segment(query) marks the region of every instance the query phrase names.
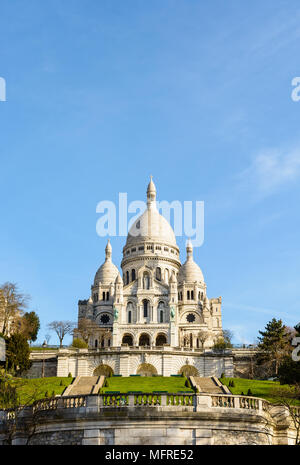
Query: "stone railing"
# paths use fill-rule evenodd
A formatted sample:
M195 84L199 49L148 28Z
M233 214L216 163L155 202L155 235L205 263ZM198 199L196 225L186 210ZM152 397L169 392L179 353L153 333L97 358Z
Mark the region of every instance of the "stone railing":
M38 401L34 403L32 407L33 413L38 411L47 410L54 410L60 408L74 408L85 407L87 404L87 400L88 396L82 395L78 395L74 396L64 396L66 397L61 396L49 399L43 399Z
M193 407L195 403L194 401L195 397L194 393L163 393L129 393L103 394L99 396L100 400L100 407L104 408L109 407L142 407L146 406L155 407L160 406L164 407L171 406L188 406Z
M172 408L177 410L186 409L193 411L197 411L206 408L218 409L218 408L250 410L257 411L262 413L267 412L272 404L265 400L260 398L244 396L209 394L179 393L166 393L157 391L150 393L109 393L98 395L82 395L50 398L37 401L29 407L20 408L19 412L15 410L0 410L0 423L4 421L14 420L20 412L22 417L42 411L51 411L59 409L75 409L84 408L84 411L90 411L99 412L103 409L110 408L125 408L159 407ZM300 407L294 407L294 412L300 414Z
M252 410L259 410L266 411L268 407L269 402L260 398L247 396L223 395L218 395L212 394L211 397L212 403L211 401L211 406L214 407L237 408Z

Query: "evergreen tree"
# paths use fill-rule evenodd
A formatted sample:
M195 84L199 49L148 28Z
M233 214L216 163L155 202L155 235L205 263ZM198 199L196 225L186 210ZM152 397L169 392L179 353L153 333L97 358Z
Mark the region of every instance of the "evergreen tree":
M24 334L27 338L28 340L33 342L36 341L39 329L40 329L40 321L38 315L33 311L29 312L26 312L23 317L26 323L27 328ZM27 334L25 334L26 331Z
M6 339L7 344L6 349L6 361L8 369L23 371L29 369L31 365L30 358L30 348L25 336L19 333L17 333Z
M290 339L286 328L281 319L277 320L274 317L266 326L264 331L259 331L260 336L258 338L259 342L258 347L258 351L256 356L256 360L259 365L263 365L266 367L267 373L277 375L280 364L290 351L291 346L290 343Z

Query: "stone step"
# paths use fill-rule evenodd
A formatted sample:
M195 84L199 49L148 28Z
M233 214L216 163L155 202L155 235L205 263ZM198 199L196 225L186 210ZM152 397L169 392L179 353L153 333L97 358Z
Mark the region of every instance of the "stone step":
M94 376L78 376L80 377L76 377L72 385L70 385L70 389L64 395L72 396L77 395L87 395L92 393L93 389L97 382L99 378L100 377Z
M194 377L195 382L200 392L206 393L217 394L224 394L222 387L217 385L212 378L200 377Z

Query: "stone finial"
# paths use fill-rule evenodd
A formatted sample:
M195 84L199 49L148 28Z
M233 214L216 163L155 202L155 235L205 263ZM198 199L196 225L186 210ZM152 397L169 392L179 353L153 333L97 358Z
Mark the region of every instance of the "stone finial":
M105 249L106 260L110 260L112 255L112 247L110 243L110 239L109 238Z
M150 177L150 181L147 188L147 204L148 208L155 204L156 198L156 188L154 183L152 179L152 174Z

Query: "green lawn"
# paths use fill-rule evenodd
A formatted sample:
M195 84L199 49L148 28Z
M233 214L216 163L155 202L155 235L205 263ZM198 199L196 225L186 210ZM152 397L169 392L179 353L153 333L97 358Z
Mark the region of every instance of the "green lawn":
M189 385L187 378L183 377L168 377L159 376L155 377L112 377L106 378L106 382L107 386L103 387L100 391L100 393L104 393L108 391L118 391L122 393L126 393L129 391L140 391L146 393L150 393L154 391L166 391L169 393L175 393L181 391L194 392L192 388L185 386L186 382Z
M256 380L247 379L239 378L221 378L220 381L227 386L228 386L232 394L239 395L243 392L245 396L250 388L254 397L260 397L265 399L271 402L277 402L273 391L276 391L276 388L282 388L288 392L292 389L287 385L280 385L280 383L276 381ZM234 380L235 387L229 387L229 381ZM300 405L300 401L295 401L295 404Z
M70 384L73 378L69 377L46 377L44 378L27 379L19 378L12 378L12 382L17 386L17 390L20 398L20 403L23 404L31 403L35 400L41 399L45 397L47 390L50 397L54 391L55 395L61 394L64 390L66 386Z

